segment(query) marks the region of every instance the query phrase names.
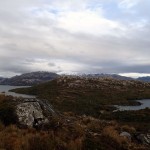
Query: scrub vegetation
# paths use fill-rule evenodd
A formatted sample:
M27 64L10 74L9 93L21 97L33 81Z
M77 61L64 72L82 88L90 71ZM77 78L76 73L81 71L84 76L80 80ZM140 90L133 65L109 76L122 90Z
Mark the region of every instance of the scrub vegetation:
M18 128L16 122L11 122L9 125L4 123L1 116L1 124L0 139L2 142L0 148L24 150L28 149L47 150L51 149L66 150L104 150L108 149L113 150L148 150L149 146L139 142L136 136L140 133L147 134L150 129L150 109L146 109L137 111L127 111L119 112L121 111L113 112L114 108L115 110L114 104L131 105L138 105L140 104L132 100L150 98L150 84L137 81L128 81L105 78L97 78L67 77L65 76L49 82L33 86L34 87L11 90L20 93L35 95L41 99L47 99L52 105L59 115L59 118L52 117L50 123L47 128L37 130L33 128L23 129ZM131 138L124 136L120 136L121 132L126 132L130 133ZM1 107L5 106L0 103L0 113L1 111ZM1 96L3 102L6 97Z

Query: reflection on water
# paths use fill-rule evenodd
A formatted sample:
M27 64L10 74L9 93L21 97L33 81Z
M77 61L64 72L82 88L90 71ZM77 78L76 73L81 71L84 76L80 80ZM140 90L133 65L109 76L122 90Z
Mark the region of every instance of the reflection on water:
M35 96L28 95L15 93L14 92L10 92L9 90L17 88L28 87L30 86L14 86L4 85L0 85L0 93L3 93L4 91L5 95L10 95L16 97L30 98L35 98Z
M141 103L141 105L137 106L121 106L115 105L116 108L121 111L128 110L139 110L147 108L150 108L150 99L144 99L142 100L136 100L136 101Z

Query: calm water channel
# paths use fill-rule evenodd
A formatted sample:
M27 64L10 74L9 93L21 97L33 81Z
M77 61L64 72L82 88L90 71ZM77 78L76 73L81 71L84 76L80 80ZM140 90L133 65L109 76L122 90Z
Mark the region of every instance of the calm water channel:
M130 110L139 110L147 108L150 108L150 99L144 99L142 100L136 100L136 101L141 103L141 105L137 106L123 106L115 105L116 108L121 111Z
M28 87L30 86L14 86L4 85L0 85L0 93L5 93L5 95L10 95L16 97L30 98L35 98L35 96L28 95L15 93L14 92L10 92L9 90L17 88Z

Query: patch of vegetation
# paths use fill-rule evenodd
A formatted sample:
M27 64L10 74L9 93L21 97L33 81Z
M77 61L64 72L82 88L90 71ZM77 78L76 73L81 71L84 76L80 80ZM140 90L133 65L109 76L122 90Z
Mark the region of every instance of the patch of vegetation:
M148 150L146 146L138 144L135 143L130 141L126 138L122 137L119 136L119 132L120 128L117 123L112 123L102 122L93 118L91 118L85 117L87 118L78 119L71 123L66 123L63 119L60 123L55 130L52 128L47 129L46 131L40 130L36 130L32 128L28 129L20 129L16 126L15 125L11 125L6 127L5 128L3 124L0 124L0 149L15 150L97 150L104 150L108 149L113 150L130 150L132 147L132 150L137 150L135 149L140 148L144 150ZM91 132L90 130L92 126L96 128L97 128L97 132ZM101 127L96 125L101 124ZM85 121L88 120L88 123Z
M0 95L0 120L3 124L7 126L8 125L12 124L16 124L18 121L17 116L15 112L15 107L12 101L12 97L10 96L4 97L6 96Z
M0 111L7 110L7 111L3 113L10 114L6 117L10 117L11 121L5 120L5 114L0 115L1 119L0 126L0 149L13 150L97 150L108 150L106 149L115 150L131 150L129 149L135 150L139 149L148 150L148 146L137 143L133 140L131 141L127 138L119 136L121 131L126 131L132 134L136 131L132 126L122 125L114 121L104 121L97 119L93 117L83 115L83 116L74 115L72 112L68 113L62 113L60 117L52 117L49 124L43 128L43 130L31 128L22 129L18 128L15 122L15 117L11 118L10 110L11 106L13 109L16 104L12 101L12 97L0 95ZM13 125L7 125L9 124L15 124ZM7 122L8 124L4 123ZM14 113L14 108L13 111Z
M53 106L57 110L61 112L71 112L78 115L83 115L92 116L96 118L107 120L115 120L123 125L127 125L135 127L137 130L147 132L150 128L149 123L150 125L150 110L148 109L137 111L130 111L118 112L112 113L115 108L111 106L115 104L120 105L137 105L139 104L132 100L141 99L146 99L150 98L150 83L144 83L137 81L123 81L111 79L96 79L74 78L69 78L65 77L42 84L28 88L18 89L13 90L13 91L27 94L36 95L40 98L47 99Z
M120 111L112 113L106 113L100 116L100 119L111 120L115 120L123 124L126 124L131 125L135 127L136 127L137 130L144 131L148 131L150 128L150 109L146 108L146 109L135 111Z
M88 78L90 79L82 78L69 78L65 77L42 84L28 88L16 89L11 91L21 93L35 95L42 99L47 99L54 107L56 109L62 112L68 112L70 111L80 115L84 114L89 115L96 117L99 117L102 106L106 111L111 108L110 105L115 105L113 104L122 105L134 105L139 104L136 102L132 100L141 99L146 99L150 98L150 84L148 83L144 83L137 81L126 81L110 79L94 79Z

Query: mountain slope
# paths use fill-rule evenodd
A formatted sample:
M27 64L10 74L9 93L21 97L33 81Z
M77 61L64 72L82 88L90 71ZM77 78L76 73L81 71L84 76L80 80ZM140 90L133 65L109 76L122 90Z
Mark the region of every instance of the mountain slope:
M150 76L146 76L148 77L141 77L137 78L137 80L146 82L150 82Z
M15 76L13 77L0 80L0 84L5 85L21 86L28 86L35 85L41 83L57 78L60 75L55 74L57 73L45 72L40 71L38 72L33 72L24 74L17 76Z
M4 80L6 78L0 77L0 81Z
M13 90L13 91L27 94L36 95L41 98L49 100L52 105L57 109L63 111L72 111L76 113L83 114L91 115L94 116L98 116L99 114L100 109L104 107L109 105L120 104L126 105L128 104L132 105L137 104L136 102L131 100L139 99L150 98L150 85L149 83L145 83L138 81L133 80L129 81L125 80L120 80L108 78L94 78L76 77L64 76L66 77L61 77L55 80L34 86L30 88L26 88Z
M95 78L101 78L99 77L104 78L111 78L121 80L133 80L133 78L128 77L119 75L117 74L106 74L100 73L102 74L87 74L81 75L82 77Z

